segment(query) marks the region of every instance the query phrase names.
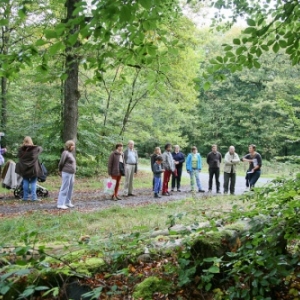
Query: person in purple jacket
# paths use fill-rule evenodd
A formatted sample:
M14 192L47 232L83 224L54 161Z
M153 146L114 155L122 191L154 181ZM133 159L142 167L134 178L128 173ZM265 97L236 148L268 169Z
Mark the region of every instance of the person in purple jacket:
M174 151L172 154L173 159L175 164L175 172L173 172L172 176L171 191L174 191L176 185L178 193L179 192L181 192L180 188L182 172L183 164L185 161L185 155L181 152L180 151L180 147L177 145L174 146Z

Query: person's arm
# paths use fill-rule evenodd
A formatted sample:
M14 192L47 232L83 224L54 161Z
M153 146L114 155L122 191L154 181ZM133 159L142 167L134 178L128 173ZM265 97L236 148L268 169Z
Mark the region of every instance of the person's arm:
M108 175L111 176L112 176L112 172L113 162L113 155L114 157L113 153L109 156L108 165Z
M188 154L186 162L186 169L188 173L192 170L190 169L191 167L191 154Z
M210 157L210 153L207 155L207 159L206 160L209 167Z
M246 154L248 155L245 155L242 159L243 162L250 162L250 163L254 160L250 159L250 154Z
M233 165L233 163L231 159L230 154L228 152L225 154L224 161L225 165L231 165L229 166Z
M219 161L221 164L222 160L222 156L220 152L219 154Z
M235 164L239 164L240 163L240 159L237 153L234 154L234 159L232 159L232 163Z
M257 165L251 170L254 171L259 170L261 168L262 164L262 160L260 154L258 154L254 157L257 159Z
M59 172L61 172L65 164L67 157L67 153L68 155L67 151L63 151L63 153L62 153L60 161L58 165Z
M135 151L136 162L135 169L134 173L137 174L138 168L138 154L136 150Z
M202 168L202 159L200 153L198 154L199 156L199 163L200 169L199 169L201 172Z
M184 163L185 161L185 156L181 151L180 154L181 154L179 159L178 162L180 163Z

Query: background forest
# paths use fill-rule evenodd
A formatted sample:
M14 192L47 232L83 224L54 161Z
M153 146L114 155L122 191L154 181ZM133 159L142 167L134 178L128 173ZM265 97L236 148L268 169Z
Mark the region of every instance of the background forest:
M189 19L197 7L198 15L205 6L190 7L190 13L182 14L175 6L173 11L165 4L157 9L161 12L168 9L168 13L153 24L146 20L142 25L142 34L134 31L134 11L120 10L121 19L117 20L122 28L122 22L129 24L128 31L107 30L115 20L110 20L111 13L115 7L111 6L102 27L91 23L95 16L92 8L84 2L74 1L73 14L68 13L69 5L54 1L39 1L39 3L6 0L0 3L0 20L1 131L6 132L1 145L8 147L8 156L13 158L25 135L30 135L36 144L42 145L44 149L43 157L50 169L55 169L64 141L69 138L77 138L77 157L81 175L91 175L105 168L108 154L116 142L134 139L140 156L150 156L155 146L162 146L167 142L179 145L188 153L191 145L196 145L201 153L206 154L213 143L217 143L221 152L225 153L229 145L235 145L240 156L246 153L248 144L255 143L264 159L299 155L298 133L299 129L299 65L293 66L284 50L260 54L258 62L260 68L245 68L232 73L224 68L219 70L219 80L215 80L205 73L224 56L224 44L229 44L238 39L246 25L235 25L225 32L206 26L197 26ZM68 111L74 109L67 106L64 100L68 96L65 83L71 76L65 71L70 63L69 56L75 57L78 65L78 78L76 93L79 108L68 118ZM67 19L72 21L71 33L64 28ZM76 130L67 129L77 116ZM143 8L147 11L147 1L141 1ZM144 12L139 9L142 18ZM83 26L89 22L90 27Z

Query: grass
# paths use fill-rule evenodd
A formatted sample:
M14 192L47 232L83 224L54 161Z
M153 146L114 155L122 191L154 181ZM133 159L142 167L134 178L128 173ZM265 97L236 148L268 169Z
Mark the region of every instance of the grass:
M20 237L25 233L34 231L38 231L38 239L40 243L76 243L81 235L89 235L96 240L125 233L142 232L152 232L153 230L164 229L168 227L169 216L175 216L183 213L183 218L176 222L187 225L207 220L207 217L212 218L223 214L231 209L232 203L238 201L237 198L224 196L194 199L193 198L161 204L133 207L121 207L117 205L104 210L86 213L79 212L75 210L61 213L59 210L56 214L50 214L47 212L35 212L1 220L0 229L0 236L3 244L11 245L20 242Z

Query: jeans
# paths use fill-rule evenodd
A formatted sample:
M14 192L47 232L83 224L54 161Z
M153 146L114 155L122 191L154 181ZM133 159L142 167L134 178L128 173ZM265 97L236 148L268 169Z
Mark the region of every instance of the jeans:
M159 194L161 187L161 177L154 177L155 184L154 185L154 192L155 194Z
M218 193L220 190L220 185L219 178L220 172L220 168L209 168L209 190L212 190L212 186L213 178L215 175L216 189Z
M172 172L171 170L165 170L164 172L163 183L162 192L163 194L168 192L168 185Z
M200 170L196 169L193 168L189 173L190 174L190 178L191 190L194 190L195 183L195 179L196 179L196 183L198 188L198 190L202 190L201 184L200 180L199 175Z
M182 165L179 166L177 165L176 164L177 176L174 176L174 172L172 175L172 184L171 182L172 191L177 185L177 190L181 189L180 188L182 173Z
M29 194L31 190L31 196L33 201L37 200L36 189L37 177L29 178L27 178L23 177L23 200L28 200ZM31 188L28 187L31 186Z
M225 194L229 192L228 191L229 182L230 180L230 194L234 194L235 190L236 177L236 173L228 173L224 172L224 183L223 188L224 186L224 192Z
M67 172L62 172L62 184L59 192L57 205L66 205L71 203L71 199L73 190L75 175L76 174L65 173Z
M252 188L256 185L255 184L259 178L261 174L261 172L262 171L258 170L253 173L246 174L246 186Z

